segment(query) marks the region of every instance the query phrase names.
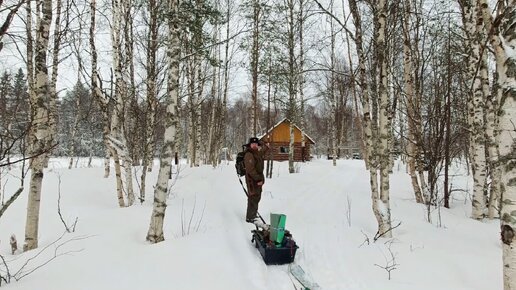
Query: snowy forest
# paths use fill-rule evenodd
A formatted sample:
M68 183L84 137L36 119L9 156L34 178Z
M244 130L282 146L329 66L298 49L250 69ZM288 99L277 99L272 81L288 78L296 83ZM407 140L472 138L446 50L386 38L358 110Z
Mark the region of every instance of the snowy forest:
M516 290L516 27L516 0L163 0L0 0L0 286L14 289L244 289L293 289L293 285L268 268L260 268L269 284L251 284L246 277L231 283L230 267L222 271L220 283L213 277L203 284L186 274L180 284L159 284L167 272L154 276L144 270L150 281L117 285L99 278L89 284L56 282L45 288L46 273L70 273L76 255L85 254L66 247L79 242L85 250L105 247L94 242L104 222L133 230L102 241L107 248L123 244L124 255L149 255L148 267L169 267L179 273L183 262L196 254L196 234L204 230L207 239L220 238L208 218L226 225L241 222L242 239L230 242L245 244L249 230L241 217L226 217L227 205L243 211L244 200L218 201L214 195L229 199L244 198L234 172L234 158L251 136L262 136L282 119L290 120L288 161L267 160L267 195L260 205L263 210L289 211L292 232L306 238L307 250L300 258L323 289L487 289L460 283L473 277L482 280L483 272L477 269L450 284L416 278L391 282L391 276L419 276L413 268L448 254L421 245L426 260L407 259L413 269L398 269L404 254L396 254L397 243L411 246L405 253L417 251L411 240L421 230L437 245L442 231L456 222L463 236L446 239L444 245L458 243L473 247L464 256L469 265L489 265L488 289ZM367 285L368 275L357 274L355 282L341 278L350 269L322 270L333 263L310 256L310 248L327 251L308 238L310 227L317 212L329 220L342 220L323 229L350 234L349 239L382 248L381 262L368 262L377 271L382 271ZM309 162L294 161L294 127L315 140ZM87 225L88 216L110 209L105 220ZM252 249L240 245L234 255L251 255ZM340 196L320 196L320 210L313 195L323 192ZM171 261L151 263L167 252ZM354 254L339 264L360 260L361 255ZM314 206L314 211L288 209L295 204L301 208ZM254 264L247 262L239 267L251 272ZM350 246L337 240L328 245L338 247ZM203 269L202 274L211 277L216 269ZM214 241L209 242L217 250L228 251ZM307 223L290 216L303 213ZM308 201L299 204L294 191ZM486 260L476 260L487 247ZM406 220L419 219L421 223L407 225ZM85 261L89 268L103 261ZM116 263L113 267L103 266L104 271L116 271ZM282 196L277 192L290 188L291 193ZM375 256L365 249L366 260ZM141 264L134 256L128 263Z

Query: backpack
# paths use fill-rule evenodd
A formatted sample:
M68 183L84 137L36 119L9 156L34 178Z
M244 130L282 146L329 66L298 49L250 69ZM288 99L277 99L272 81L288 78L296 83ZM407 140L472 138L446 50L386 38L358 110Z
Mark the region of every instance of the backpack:
M236 161L235 165L236 171L238 176L243 176L246 174L244 158L247 149L246 145L242 145L243 149L242 151L237 153Z

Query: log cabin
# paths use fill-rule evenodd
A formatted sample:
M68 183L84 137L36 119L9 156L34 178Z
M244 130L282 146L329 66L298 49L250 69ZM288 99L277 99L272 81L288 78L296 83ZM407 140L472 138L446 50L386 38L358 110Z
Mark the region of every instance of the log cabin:
M272 154L272 160L279 161L284 161L288 160L289 156L290 130L290 121L286 118L275 125L264 134L257 137L265 143L269 143L270 151L265 155L267 160ZM315 145L315 141L294 124L294 161L299 162L309 161L311 158L311 153L310 151L311 145ZM302 136L304 136L304 141L302 140Z

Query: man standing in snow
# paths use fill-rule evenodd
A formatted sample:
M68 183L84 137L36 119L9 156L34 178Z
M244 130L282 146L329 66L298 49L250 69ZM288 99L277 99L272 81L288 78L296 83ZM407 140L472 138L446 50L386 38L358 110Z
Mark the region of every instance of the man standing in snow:
M264 155L268 148L266 145L263 151L260 147L260 142L258 138L252 137L249 141L246 152L244 156L244 161L246 173L245 177L247 186L248 196L246 219L247 222L253 223L257 217L258 205L261 198L262 189L265 179L263 172L264 168Z

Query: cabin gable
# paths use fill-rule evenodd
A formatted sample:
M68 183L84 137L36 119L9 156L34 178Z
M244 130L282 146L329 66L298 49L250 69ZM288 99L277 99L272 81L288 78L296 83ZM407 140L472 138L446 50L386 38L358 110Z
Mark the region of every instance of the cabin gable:
M265 134L259 138L263 141L269 144L270 148L268 154L265 155L267 159L271 158L277 161L283 161L288 160L289 155L290 133L290 122L288 119L284 119L272 128ZM304 162L310 160L310 146L316 143L310 137L305 134L296 126L294 126L294 161ZM304 142L302 142L302 136L305 135Z

